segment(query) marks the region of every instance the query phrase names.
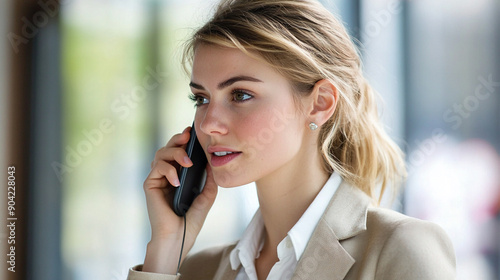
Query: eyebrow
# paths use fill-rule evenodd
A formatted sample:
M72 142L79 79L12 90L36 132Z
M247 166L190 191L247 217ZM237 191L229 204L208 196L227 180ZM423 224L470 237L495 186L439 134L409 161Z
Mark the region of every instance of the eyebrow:
M230 78L218 84L217 88L220 90L225 88L237 82L242 81L258 82L262 82L261 80L248 76L237 76ZM193 82L190 82L189 86L199 90L204 90L206 89L202 86Z

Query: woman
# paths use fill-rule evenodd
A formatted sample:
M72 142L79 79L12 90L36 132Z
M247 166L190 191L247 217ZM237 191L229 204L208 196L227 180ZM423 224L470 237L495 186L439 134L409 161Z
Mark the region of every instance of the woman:
M195 125L199 140L208 158L206 186L187 213L187 227L181 267L177 274L178 258L183 236L184 220L173 213L169 204L169 194L179 183L175 166L192 166L183 148L190 136L189 128L171 138L167 145L156 153L150 173L144 185L152 233L143 266L131 268L128 279L278 279L454 279L455 261L452 247L444 232L436 225L376 207L386 189L395 190L405 175L404 161L400 150L385 133L377 117L375 94L362 75L361 63L355 48L342 24L322 6L313 0L229 0L221 2L213 18L195 34L185 50L185 61L192 65L191 82L192 98L197 106ZM260 207L239 242L184 257L192 246L216 197L217 186L226 187L240 186L251 182L256 183Z

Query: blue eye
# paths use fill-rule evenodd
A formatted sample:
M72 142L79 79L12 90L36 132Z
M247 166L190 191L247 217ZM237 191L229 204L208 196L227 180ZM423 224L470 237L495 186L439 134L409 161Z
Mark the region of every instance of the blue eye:
M189 100L190 99L195 103L195 107L198 107L202 105L210 103L208 102L210 101L206 98L200 95L192 94L190 94L189 96Z
M238 102L245 102L245 101L250 99L254 97L253 96L241 90L237 90L233 91L233 101Z

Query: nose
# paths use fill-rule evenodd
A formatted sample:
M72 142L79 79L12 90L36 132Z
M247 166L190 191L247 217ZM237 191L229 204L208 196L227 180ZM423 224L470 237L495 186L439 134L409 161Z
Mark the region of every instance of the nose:
M209 103L204 112L199 112L200 114L199 118L200 130L207 135L223 135L227 134L228 128L227 130L227 125L225 121L225 116L224 109L220 106L213 103Z

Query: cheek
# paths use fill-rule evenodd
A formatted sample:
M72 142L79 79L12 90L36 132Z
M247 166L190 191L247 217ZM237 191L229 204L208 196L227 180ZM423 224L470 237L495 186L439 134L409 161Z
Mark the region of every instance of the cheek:
M279 107L274 107L263 111L259 114L251 114L249 117L243 118L238 126L240 141L245 143L252 151L258 153L259 158L265 158L267 153L276 155L287 150L296 143L300 142L300 129L299 125L300 121L297 117L296 112L289 108Z
M259 113L251 113L247 115L240 115L238 118L238 123L235 128L239 131L237 134L239 138L240 142L244 142L246 145L251 147L260 151L264 149L266 145L270 144L275 137L276 131L273 131L270 126L269 119L271 116L267 112L267 110L259 110Z

